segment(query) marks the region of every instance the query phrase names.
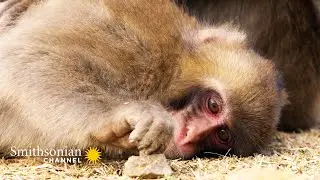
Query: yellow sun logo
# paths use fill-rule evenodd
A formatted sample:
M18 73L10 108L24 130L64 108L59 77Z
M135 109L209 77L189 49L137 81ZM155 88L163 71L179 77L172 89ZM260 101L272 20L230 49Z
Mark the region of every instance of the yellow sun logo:
M90 147L86 152L86 157L85 157L89 163L95 163L101 159L101 152L99 151L100 150L94 147Z

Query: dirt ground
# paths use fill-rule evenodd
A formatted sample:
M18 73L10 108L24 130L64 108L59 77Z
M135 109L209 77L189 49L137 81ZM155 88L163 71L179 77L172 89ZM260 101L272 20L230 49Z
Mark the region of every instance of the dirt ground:
M274 138L272 145L265 153L246 158L232 157L221 155L221 157L208 159L204 158L195 158L192 160L170 160L170 165L175 173L171 176L165 177L162 179L255 179L320 179L320 129L314 129L313 131L296 134L278 133ZM29 179L65 178L70 179L75 179L80 178L85 179L89 178L106 179L131 179L121 175L124 162L124 160L116 161L105 160L94 165L86 163L81 165L55 164L47 164L39 159L27 158L29 159L16 159L0 160L0 178Z

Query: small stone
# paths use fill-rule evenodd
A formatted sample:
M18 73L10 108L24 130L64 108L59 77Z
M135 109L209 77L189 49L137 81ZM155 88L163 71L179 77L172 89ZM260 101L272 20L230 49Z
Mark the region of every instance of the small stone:
M124 165L123 175L130 176L130 177L151 178L157 178L165 176L170 175L173 173L171 168L169 165L167 160L163 154L155 154L153 155L135 156L131 156L128 160Z

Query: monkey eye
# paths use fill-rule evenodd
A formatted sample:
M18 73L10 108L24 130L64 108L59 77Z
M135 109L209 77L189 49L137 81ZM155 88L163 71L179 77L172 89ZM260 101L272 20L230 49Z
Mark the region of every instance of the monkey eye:
M220 102L216 96L211 96L207 101L207 107L210 113L215 115L221 112L221 100Z
M216 135L220 143L225 144L229 144L230 140L231 140L231 136L229 130L225 128L223 128L219 130Z

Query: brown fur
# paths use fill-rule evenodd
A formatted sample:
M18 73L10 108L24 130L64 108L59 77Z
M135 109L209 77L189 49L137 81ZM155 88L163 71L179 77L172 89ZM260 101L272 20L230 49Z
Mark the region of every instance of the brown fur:
M269 1L257 0L243 0L239 1L229 0L181 0L179 4L186 4L192 14L196 15L200 20L216 24L222 24L226 22L232 22L236 25L241 27L247 33L250 44L256 51L268 59L272 59L278 69L284 74L285 86L288 92L290 103L283 109L281 120L279 126L280 130L289 130L306 129L311 128L319 117L315 115L314 111L319 111L318 107L319 101L317 97L319 93L320 83L320 50L319 9L315 6L311 0L286 0L282 1L274 0Z
M171 102L184 97L190 89L196 87L215 90L222 95L229 110L225 120L235 140L233 152L240 155L247 155L257 152L267 144L275 129L283 99L283 89L277 87L278 76L273 64L257 55L247 47L244 34L230 26L208 27L198 23L167 0L130 0L126 1L110 0L45 0L20 12L15 22L0 33L0 147L2 152L8 153L13 145L19 147L40 146L45 148L68 147L86 148L90 146L99 146L114 155L126 153L135 153L138 147L140 152L146 153L163 152L168 145L167 157L188 157L195 154L182 154L171 140L172 130L178 129L174 119L168 112ZM2 18L12 11L5 10ZM213 151L211 147L200 151Z
M41 0L2 0L4 1L0 1L0 31L3 31L10 27L15 25L15 24L23 13L33 4L37 4L36 3Z

